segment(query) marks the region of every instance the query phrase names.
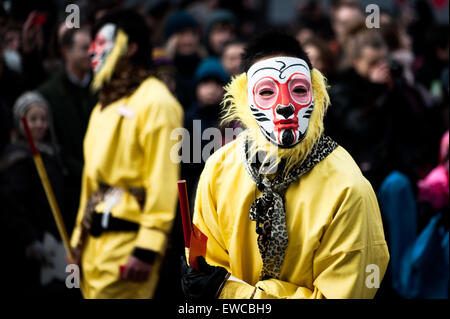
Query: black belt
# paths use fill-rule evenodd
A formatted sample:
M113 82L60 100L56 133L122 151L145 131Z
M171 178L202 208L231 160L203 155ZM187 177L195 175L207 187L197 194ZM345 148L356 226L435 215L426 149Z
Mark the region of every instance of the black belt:
M138 231L140 226L138 223L133 222L114 217L110 213L108 216L106 226L102 225L102 219L104 215L103 213L94 213L92 219L92 224L90 230L90 234L95 237L99 237L104 231Z

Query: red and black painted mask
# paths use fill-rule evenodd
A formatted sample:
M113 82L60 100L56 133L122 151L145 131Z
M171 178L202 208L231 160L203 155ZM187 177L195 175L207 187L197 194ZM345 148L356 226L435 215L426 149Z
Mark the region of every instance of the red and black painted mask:
M269 141L280 147L287 148L293 147L300 142L305 137L314 105L313 95L311 81L311 72L306 62L299 58L281 56L262 60L252 65L247 73L247 78L248 100L250 109L262 132Z

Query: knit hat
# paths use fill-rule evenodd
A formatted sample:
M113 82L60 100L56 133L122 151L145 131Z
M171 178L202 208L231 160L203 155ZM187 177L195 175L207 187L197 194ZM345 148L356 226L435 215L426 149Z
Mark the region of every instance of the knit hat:
M216 58L207 58L201 62L196 71L195 76L195 81L196 85L203 80L207 78L214 78L220 81L224 85L229 81L229 77L219 60Z
M166 39L170 38L174 34L182 31L188 28L198 29L199 25L193 16L188 13L184 11L178 11L170 15L167 20L165 26L165 35Z
M36 91L29 91L22 94L16 101L13 108L13 114L15 123L17 127L21 128L21 116L25 114L33 104L38 104L45 108L49 113L49 108L48 103L42 95Z
M37 91L27 91L20 96L16 101L13 108L13 112L14 120L15 124L19 131L22 137L25 137L25 134L23 126L21 122L21 117L30 109L33 104L38 104L43 107L47 110L49 126L48 128L49 134L49 141L45 142L36 140L35 143L37 147L40 152L44 152L51 155L55 155L55 151L56 153L57 159L60 164L62 163L61 159L59 155L59 148L54 130L53 124L52 117L47 100ZM63 173L67 169L63 167Z
M207 20L205 36L208 37L214 24L221 22L229 23L234 26L236 26L237 22L237 18L236 17L230 10L224 9L217 9L219 10L214 10L209 16Z

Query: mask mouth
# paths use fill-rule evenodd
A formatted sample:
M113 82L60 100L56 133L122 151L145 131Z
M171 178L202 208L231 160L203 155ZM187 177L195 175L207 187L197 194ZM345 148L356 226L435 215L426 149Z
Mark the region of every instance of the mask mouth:
M298 121L297 119L276 119L274 120L275 130L279 131L284 130L298 130L299 126Z
M94 71L95 71L99 63L98 59L91 59L91 66Z
M274 132L275 131L269 132L265 131L261 126L260 129L261 130L263 134L270 143L280 148L287 149L292 148L302 141L306 134L307 133L303 134L299 131L296 131L299 136L299 137L296 141L296 135L292 129L283 129L283 131L278 131L281 133L281 137L279 140L277 137Z

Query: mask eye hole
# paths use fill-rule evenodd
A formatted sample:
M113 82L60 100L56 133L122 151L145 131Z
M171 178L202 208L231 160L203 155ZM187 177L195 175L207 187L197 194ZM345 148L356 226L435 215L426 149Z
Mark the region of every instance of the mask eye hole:
M104 36L100 34L99 34L94 41L94 42L96 46L100 47L106 44L107 41L106 40Z
M297 86L299 87L295 87L293 90L293 93L298 94L305 94L307 93L307 89L306 88L302 86Z
M291 97L294 101L302 106L305 106L310 104L312 100L311 83L308 77L302 74L294 74L290 79L288 84L289 90Z
M266 97L269 97L273 95L275 93L271 90L267 89L263 89L260 93L259 91L259 95Z
M271 108L277 99L279 89L278 88L277 82L273 79L269 77L265 77L258 80L255 84L253 88L253 98L256 106L262 109L267 109Z

